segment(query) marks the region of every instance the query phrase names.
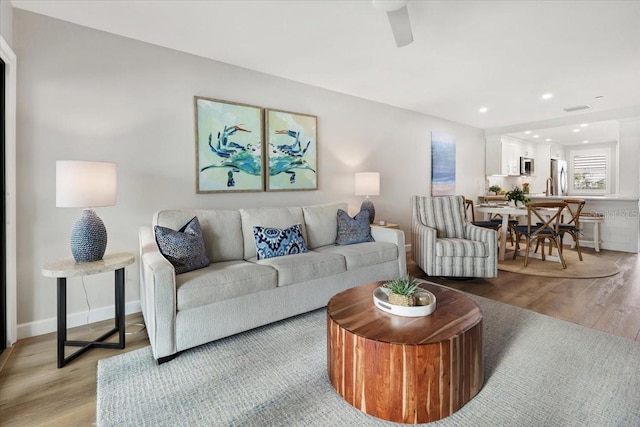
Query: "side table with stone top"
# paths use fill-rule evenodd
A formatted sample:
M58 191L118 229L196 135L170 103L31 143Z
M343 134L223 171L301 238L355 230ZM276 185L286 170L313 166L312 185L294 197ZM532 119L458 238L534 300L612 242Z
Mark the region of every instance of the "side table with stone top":
M46 263L42 269L43 276L57 278L57 367L61 368L91 348L108 348L123 349L125 345L125 323L124 319L125 311L125 281L124 268L133 263L135 259L134 254L127 252L105 254L102 260L85 263L77 263L71 258ZM115 327L93 341L87 341L67 340L66 284L66 279L70 277L81 277L115 270ZM82 348L65 358L65 346L73 346ZM115 333L119 334L119 342L103 342Z

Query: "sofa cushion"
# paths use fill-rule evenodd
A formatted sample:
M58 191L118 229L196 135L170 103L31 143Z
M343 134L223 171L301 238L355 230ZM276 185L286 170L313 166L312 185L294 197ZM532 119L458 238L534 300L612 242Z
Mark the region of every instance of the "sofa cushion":
M277 228L253 226L253 231L257 253L258 260L276 257L280 256L298 254L307 252L307 248L301 232L301 228L300 224L296 224L283 230Z
M441 238L436 240L436 256L459 257L487 257L491 254L488 245L483 242L463 239L451 238Z
M337 212L339 208L345 211L349 208L346 203L332 203L326 204L307 206L302 208L306 227L307 237L307 245L308 249L313 249L324 246L334 244L337 237Z
M385 262L398 260L398 248L396 244L388 242L367 242L365 243L344 246L330 245L315 249L315 251L322 253L330 253L339 254L345 257L347 270L353 270L359 268L378 265Z
M176 276L177 298L177 310L184 310L265 290L276 288L277 284L277 273L275 269L241 260L242 261L229 261L210 264L208 267Z
M279 228L284 229L295 224L301 224L301 229L305 242L307 238L305 225L301 207L286 207L276 208L267 207L263 208L239 209L241 219L244 243L244 259L248 260L257 256L254 238L252 230L254 226Z
M369 211L361 211L352 219L343 209L338 209L337 214L337 237L335 243L338 245L347 245L366 242L370 242L375 241L371 235Z
M158 212L154 215L153 224L171 228L178 229L185 223L197 215L203 234L206 248L211 262L215 262L235 260L242 260L244 255L242 227L241 228L240 213L235 210L163 210Z
M177 231L167 227L159 226L155 226L154 229L156 242L161 253L174 267L176 275L205 267L210 263L198 218L194 216L190 221Z
M278 286L285 286L341 273L346 271L346 264L345 259L341 254L321 253L311 251L303 254L290 255L260 260L254 258L250 260L260 265L273 267L277 270L278 276Z

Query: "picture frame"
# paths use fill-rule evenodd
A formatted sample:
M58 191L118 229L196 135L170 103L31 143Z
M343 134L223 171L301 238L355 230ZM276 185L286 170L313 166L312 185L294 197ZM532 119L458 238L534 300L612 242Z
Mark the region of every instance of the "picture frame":
M264 131L264 108L256 106L203 97L194 96L195 122L196 164L196 193L260 192L265 190Z
M431 183L431 196L436 196L455 195L456 173L456 145L454 135L442 132L433 131L431 135L431 158L432 162L431 167L432 176Z
M317 127L317 116L305 114L272 109L266 109L265 115L266 119L266 159L265 171L267 191L289 191L318 190Z

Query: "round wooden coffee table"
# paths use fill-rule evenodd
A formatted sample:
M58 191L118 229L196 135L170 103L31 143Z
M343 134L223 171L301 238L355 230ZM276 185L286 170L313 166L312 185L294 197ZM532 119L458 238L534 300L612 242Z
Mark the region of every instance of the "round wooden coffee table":
M474 302L461 293L426 281L421 286L434 294L437 299L436 310L429 316L413 318L393 315L376 308L373 302L373 291L385 282L376 282L340 292L330 300L327 307L327 332L328 374L334 389L349 403L367 414L390 421L406 423L425 423L435 421L451 415L477 394L483 384L482 325L482 312Z

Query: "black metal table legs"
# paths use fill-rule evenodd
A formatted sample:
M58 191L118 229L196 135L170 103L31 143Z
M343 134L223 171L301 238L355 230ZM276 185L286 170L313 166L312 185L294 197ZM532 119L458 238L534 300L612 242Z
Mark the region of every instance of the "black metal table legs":
M57 278L57 349L58 368L61 368L87 351L92 348L108 348L121 349L125 348L125 291L124 268L115 270L115 327L105 333L93 341L89 341L67 340L67 323L66 300L66 277L61 277ZM65 357L65 346L73 346L81 348L67 357ZM108 338L117 332L119 335L119 342L103 342Z

